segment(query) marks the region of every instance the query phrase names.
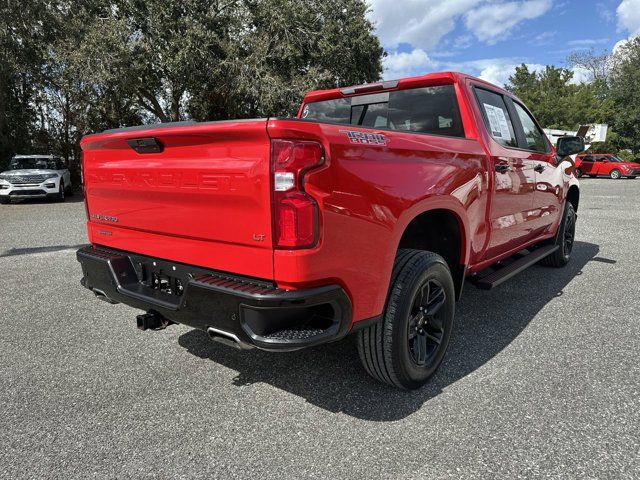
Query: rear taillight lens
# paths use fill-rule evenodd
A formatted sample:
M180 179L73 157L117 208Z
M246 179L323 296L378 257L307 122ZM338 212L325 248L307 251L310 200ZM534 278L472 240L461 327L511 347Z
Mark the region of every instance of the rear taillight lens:
M84 152L80 152L80 172L81 182L82 194L84 198L84 203L86 218L88 220L90 220L89 210L87 198L86 180L85 173L85 161Z
M301 249L315 246L319 236L319 220L318 203L304 189L304 176L309 170L321 166L324 162L324 154L322 146L315 142L290 140L272 140L272 148L271 165L273 177L273 193L274 247L284 249Z

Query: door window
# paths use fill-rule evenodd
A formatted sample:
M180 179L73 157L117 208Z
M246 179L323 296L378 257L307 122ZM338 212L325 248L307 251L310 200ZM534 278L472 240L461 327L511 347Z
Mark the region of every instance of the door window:
M512 147L518 147L516 136L512 120L503 97L496 93L483 89L477 88L476 93L481 110L482 110L486 126L489 132L494 139L503 146Z
M320 122L340 123L372 128L460 137L465 137L454 85L443 85L382 93L308 103L303 108L302 119Z
M522 146L529 150L544 153L548 153L548 146L545 135L537 125L529 113L518 103L514 102L515 109L523 128L526 142L526 146Z

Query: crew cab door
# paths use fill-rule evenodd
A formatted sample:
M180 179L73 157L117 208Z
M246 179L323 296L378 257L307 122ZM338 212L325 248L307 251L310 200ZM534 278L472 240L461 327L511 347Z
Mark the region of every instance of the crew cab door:
M536 160L530 158L530 152L519 149L514 120L514 113L508 97L484 87L474 87L474 93L488 133L486 143L490 156L490 168L489 175L493 177L493 192L490 210L491 233L485 256L485 261L506 253L533 238L534 233L533 216L532 212L533 208L535 185L535 170Z
M604 156L596 156L596 166L598 175L604 175L608 176L613 168L613 166L608 157Z
M528 152L528 159L534 162L535 180L535 188L532 213L535 236L544 235L558 221L562 211L564 194L563 189L563 173L558 166L556 156L547 137L539 126L530 112L521 103L511 100L513 108L519 145L522 150Z
M581 163L579 167L585 175L597 175L597 165L593 156L591 155L587 155L581 158Z

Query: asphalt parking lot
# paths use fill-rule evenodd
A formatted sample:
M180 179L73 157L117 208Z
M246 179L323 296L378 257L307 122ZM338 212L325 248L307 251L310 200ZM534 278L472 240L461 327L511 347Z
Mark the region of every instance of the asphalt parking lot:
M418 392L397 392L370 379L361 368L355 347L350 341L288 354L244 353L210 341L204 333L176 325L160 332L138 332L133 308L100 302L80 286L74 247L85 242L83 204L77 196L67 203L25 202L0 208L0 478L196 478L452 478L523 477L638 478L640 474L640 228L640 180L585 179L583 185L577 240L571 265L561 271L536 266L488 294L468 285L458 308L454 336L445 363L431 383Z

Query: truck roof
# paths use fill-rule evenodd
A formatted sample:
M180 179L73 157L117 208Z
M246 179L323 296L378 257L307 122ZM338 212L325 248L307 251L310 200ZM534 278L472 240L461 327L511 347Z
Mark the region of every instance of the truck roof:
M355 86L313 91L307 93L304 98L304 103L310 103L325 100L348 97L357 94L370 93L389 90L413 88L418 88L422 86L436 84L440 82L445 83L451 83L463 81L467 79L471 79L479 83L487 85L504 93L508 93L503 89L481 79L464 73L449 71L435 72L419 76L402 78L397 80L390 80Z

